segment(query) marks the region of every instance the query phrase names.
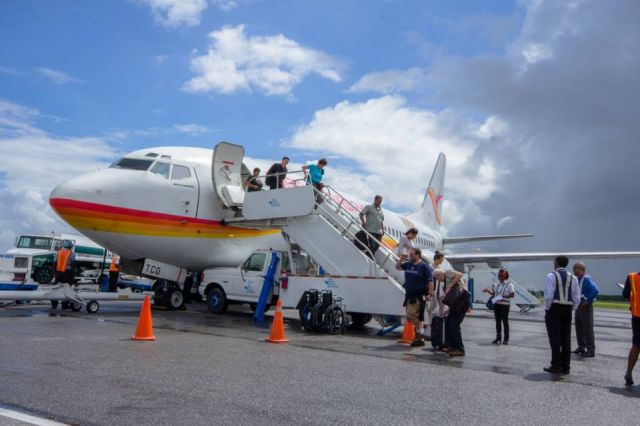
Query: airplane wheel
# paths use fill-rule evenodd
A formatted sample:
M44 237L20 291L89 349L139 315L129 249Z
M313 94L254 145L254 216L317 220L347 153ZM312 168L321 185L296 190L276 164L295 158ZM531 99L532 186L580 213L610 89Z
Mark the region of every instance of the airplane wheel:
M98 312L99 308L100 305L99 305L98 301L91 301L86 304L86 309L87 313L93 314Z
M56 300L51 300L51 308L53 309L57 309L58 305L59 302Z
M184 302L184 295L179 288L174 288L165 292L163 296L163 304L168 308L174 310L179 309L183 306Z
M70 303L70 307L72 311L77 312L81 310L82 306L82 305L75 303L71 302L73 303Z
M220 287L215 287L209 291L207 295L207 306L209 311L214 314L223 314L227 311L228 303L225 293Z

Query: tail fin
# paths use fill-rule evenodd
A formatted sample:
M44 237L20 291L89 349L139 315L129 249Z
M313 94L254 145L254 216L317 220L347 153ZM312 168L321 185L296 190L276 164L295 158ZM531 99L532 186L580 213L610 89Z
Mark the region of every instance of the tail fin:
M440 153L420 208L420 210L409 216L424 223L434 230L439 231L442 224L442 204L444 197L445 169L446 169L446 156L442 153Z

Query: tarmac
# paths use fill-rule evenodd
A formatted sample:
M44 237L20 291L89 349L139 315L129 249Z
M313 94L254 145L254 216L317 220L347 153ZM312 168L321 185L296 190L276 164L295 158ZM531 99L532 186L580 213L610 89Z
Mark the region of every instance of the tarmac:
M254 325L248 308L234 305L225 316L210 315L203 304L188 304L186 311L153 310L155 342L132 341L140 308L140 302L103 303L98 313L51 311L48 305L13 305L0 308L0 425L47 424L109 425L292 424L453 424L638 424L640 386L625 389L623 378L631 336L629 312L601 310L596 312L597 356L592 359L573 358L571 376L551 376L541 370L549 364L550 356L542 312L512 313L510 346L493 346L494 322L490 311L476 310L462 322L467 357L452 358L427 348L413 348L396 343L400 332L378 337L376 323L341 336L302 332L295 311L286 311L285 320L288 344L270 344L263 341L269 331L270 318L263 327Z

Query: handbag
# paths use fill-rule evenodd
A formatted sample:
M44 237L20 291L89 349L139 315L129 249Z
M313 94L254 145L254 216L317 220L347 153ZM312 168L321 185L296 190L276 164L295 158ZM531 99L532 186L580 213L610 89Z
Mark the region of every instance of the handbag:
M486 305L487 309L492 310L496 309L495 308L495 304L493 301L494 297L498 294L495 294L489 298L485 305ZM506 282L503 286L501 293L501 295L504 295L504 292L507 287L507 286ZM497 286L496 289L497 291Z

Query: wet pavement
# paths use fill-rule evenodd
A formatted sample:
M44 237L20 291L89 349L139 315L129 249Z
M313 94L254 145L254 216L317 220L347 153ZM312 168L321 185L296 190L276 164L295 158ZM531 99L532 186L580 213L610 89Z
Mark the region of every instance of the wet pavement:
M591 359L573 358L571 376L553 377L541 371L549 363L550 353L541 312L512 313L510 346L493 346L494 324L491 312L478 310L464 320L463 328L467 357L454 359L426 348L411 348L396 343L399 333L378 337L373 322L366 329L336 336L304 333L293 311L286 311L286 333L290 343L281 346L265 343L270 319L264 327L253 325L249 309L238 306L222 317L209 314L204 305L190 303L185 311L153 310L155 342L131 342L141 304L132 302L104 303L97 314L51 311L47 305L8 306L0 309L0 404L42 417L73 424L264 424L326 424L333 421L348 424L504 424L511 423L594 424L606 421L618 424L637 424L640 387L625 389L622 384L631 334L628 312L600 311L596 313L597 358Z

